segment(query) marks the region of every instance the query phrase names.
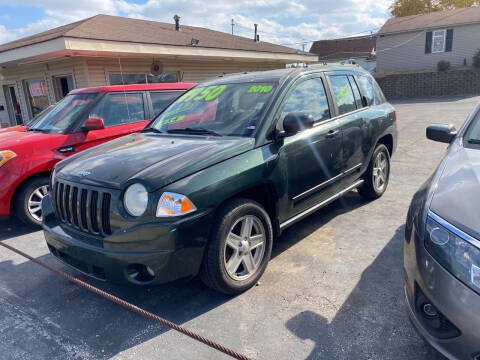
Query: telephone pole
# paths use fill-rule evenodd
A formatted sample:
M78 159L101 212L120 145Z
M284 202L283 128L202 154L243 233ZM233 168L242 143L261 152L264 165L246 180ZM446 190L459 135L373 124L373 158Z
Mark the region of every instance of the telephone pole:
M236 25L234 20L232 17L231 22L232 31L231 29L232 34L233 36L234 32L234 25Z

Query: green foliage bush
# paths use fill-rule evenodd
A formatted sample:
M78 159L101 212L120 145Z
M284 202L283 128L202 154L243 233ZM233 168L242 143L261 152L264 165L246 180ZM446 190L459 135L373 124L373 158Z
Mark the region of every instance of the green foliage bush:
M479 48L475 54L474 53L473 60L473 67L474 67L478 69L480 69L480 50Z
M440 71L446 71L450 69L450 67L451 63L449 61L441 60L437 63L437 70Z

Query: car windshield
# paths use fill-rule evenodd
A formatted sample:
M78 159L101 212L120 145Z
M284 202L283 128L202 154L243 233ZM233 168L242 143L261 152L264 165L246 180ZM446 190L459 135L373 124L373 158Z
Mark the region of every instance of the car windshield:
M270 83L236 83L234 84L221 84L209 86L199 86L186 93L166 109L153 123L152 127L163 132L180 133L187 133L205 135L235 136L250 137L258 126L265 105L274 92L276 84Z
M480 145L480 112L479 114L470 126L466 136L468 143L478 145Z
M38 131L50 133L63 133L72 123L76 121L78 117L86 107L90 105L97 95L98 94L93 93L91 94L84 94L68 95L56 106L45 114L41 116L41 118L34 121L28 129L32 131Z
M44 118L58 103L55 104L49 106L34 117L30 120L25 123L25 125L32 127L34 124Z

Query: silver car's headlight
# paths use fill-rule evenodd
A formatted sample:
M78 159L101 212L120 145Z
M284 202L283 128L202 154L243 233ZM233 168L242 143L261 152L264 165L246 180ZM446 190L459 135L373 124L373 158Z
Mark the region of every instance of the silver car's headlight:
M426 225L425 246L429 253L444 267L457 278L475 291L480 294L480 249L470 243L467 239L469 236L465 234L464 239L428 216Z
M143 215L147 208L148 202L148 193L146 189L141 183L136 183L129 186L125 192L124 197L124 206L127 212L131 215L137 217Z
M166 217L179 216L187 214L192 212L196 210L195 206L186 196L176 193L164 192L161 197L158 204L156 214L157 217Z

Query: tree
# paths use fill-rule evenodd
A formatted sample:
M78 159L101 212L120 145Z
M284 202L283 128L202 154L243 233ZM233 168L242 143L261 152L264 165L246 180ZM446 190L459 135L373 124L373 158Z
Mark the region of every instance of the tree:
M390 7L390 11L392 16L396 17L400 17L412 15L429 13L434 11L438 11L469 7L475 5L480 5L480 0L394 0L393 4Z

